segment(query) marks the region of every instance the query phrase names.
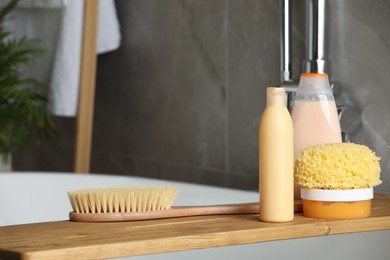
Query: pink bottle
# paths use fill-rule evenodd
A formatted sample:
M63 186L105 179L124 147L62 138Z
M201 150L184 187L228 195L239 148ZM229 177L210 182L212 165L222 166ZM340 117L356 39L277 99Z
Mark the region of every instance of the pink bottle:
M294 100L291 114L293 123L294 133L294 159L296 159L299 154L303 149L316 144L335 143L339 143L342 141L341 136L340 125L335 100L330 86L327 74L309 73L302 73L298 88ZM299 198L299 189L296 185L295 190L295 198Z

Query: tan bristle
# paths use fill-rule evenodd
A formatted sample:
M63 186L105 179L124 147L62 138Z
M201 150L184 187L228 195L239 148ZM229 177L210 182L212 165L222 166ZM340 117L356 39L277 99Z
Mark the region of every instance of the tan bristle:
M126 213L133 212L154 211L167 209L171 207L176 195L177 191L175 187L149 186L142 187L123 187L101 188L83 189L70 191L68 194L69 199L74 212L79 213Z

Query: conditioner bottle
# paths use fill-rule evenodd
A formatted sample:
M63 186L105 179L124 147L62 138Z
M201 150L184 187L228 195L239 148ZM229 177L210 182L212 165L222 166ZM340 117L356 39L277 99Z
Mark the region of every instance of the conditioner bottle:
M267 222L285 222L292 221L294 217L294 201L293 150L293 127L292 120L286 106L285 88L269 87L267 90L267 104L261 118L259 129L259 153L260 197L260 220Z

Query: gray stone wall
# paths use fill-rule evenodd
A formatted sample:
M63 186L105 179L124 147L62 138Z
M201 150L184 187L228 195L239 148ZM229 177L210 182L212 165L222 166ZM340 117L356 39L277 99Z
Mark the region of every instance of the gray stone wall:
M121 48L117 51L99 56L98 63L92 162L92 172L143 176L255 190L258 186L258 123L265 104L265 87L278 85L280 80L279 1L265 0L116 0L123 40ZM360 0L328 0L328 48L333 78L343 84L343 99L357 107L361 116L361 123L357 132L351 137L352 141L368 145L382 157L383 183L378 190L390 192L390 69L390 2L383 0L368 1ZM72 166L74 119L57 118L60 135L53 142L32 148L15 156L15 168L22 170L43 170L70 171ZM294 1L294 75L298 79L304 55L304 1Z

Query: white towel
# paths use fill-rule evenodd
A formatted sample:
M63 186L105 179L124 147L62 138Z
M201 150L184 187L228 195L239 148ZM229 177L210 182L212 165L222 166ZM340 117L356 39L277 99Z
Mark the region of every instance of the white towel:
M23 8L61 8L66 6L68 1L69 0L22 0L18 3L18 7ZM10 2L10 0L0 0L0 7L2 7L6 5L6 4Z
M117 18L115 5L113 0L100 0L99 5L99 20L97 40L97 53L100 54L115 50L120 47L121 35L120 33L119 22Z
M27 8L33 8L31 7L40 8L61 8L67 5L68 0L21 0L18 6L20 7ZM5 0L1 0L3 1Z
M83 13L84 1L76 0L25 0L25 4L13 12L13 18L7 22L7 26L12 29L16 37L25 36L40 40L41 45L46 51L42 58L39 59L39 65L31 66L28 74L33 75L44 82L48 82L52 89L50 103L50 109L54 115L63 116L75 116L77 112L80 72L80 64L83 22ZM119 25L113 0L100 0L99 9L99 21L97 45L97 53L103 53L117 49L120 45L120 41L121 37L119 29Z

